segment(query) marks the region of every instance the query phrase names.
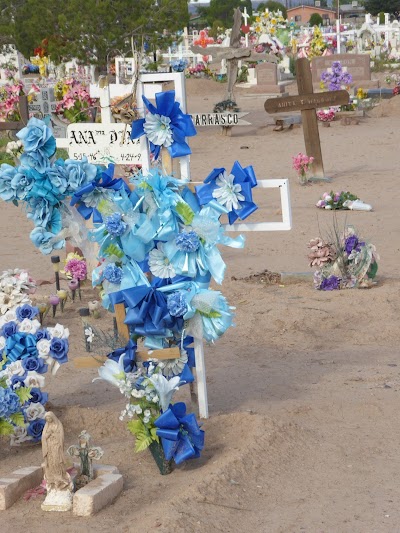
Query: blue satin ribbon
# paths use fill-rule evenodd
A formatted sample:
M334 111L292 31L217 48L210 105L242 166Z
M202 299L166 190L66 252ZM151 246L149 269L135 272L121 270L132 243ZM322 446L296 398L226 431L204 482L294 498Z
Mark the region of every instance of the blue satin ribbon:
M136 355L137 345L131 339L124 348L117 349L110 353L107 357L112 360L118 362L122 354L125 354L123 358L124 371L127 373L129 372L133 372L137 369L136 362Z
M241 208L232 210L228 212L225 206L220 205L213 195L214 190L219 188L216 182L217 178L226 170L223 168L215 168L206 178L203 185L197 186L195 188L198 199L201 205L208 205L220 211L228 214L229 224L233 224L239 217L243 221L256 210L258 209L257 205L253 202L252 193L252 188L257 185L257 180L252 166L243 168L237 160L234 164L230 173L234 175L234 185L240 184L241 188L240 194L245 197L245 201L238 201Z
M40 179L35 180L34 184L32 188L29 192L29 197L34 198L41 197L46 199L51 205L55 205L59 204L61 200L66 196L61 194L58 188L53 185L46 175L40 175L39 173Z
M7 338L6 345L7 362L14 362L18 360L23 359L29 356L37 356L38 354L36 346L37 341L35 336L31 334L19 333L15 333L15 334Z
M109 164L107 170L103 171L100 179L96 179L80 188L79 190L75 192L71 199L70 205L72 206L77 205L77 209L83 218L87 220L93 215L93 223L102 223L103 219L101 213L94 207L85 206L83 196L89 194L98 188L107 189L111 189L116 191L122 189L129 194L130 192L129 187L122 178L113 178L115 164Z
M175 101L175 91L171 90L155 94L156 108L143 94L142 99L149 113L156 114L170 118L170 126L172 133L173 143L167 148L172 158L181 157L191 154L190 148L186 142L186 137L193 136L197 133L190 115L184 114L180 108L179 102ZM144 127L145 119L138 119L132 123L131 139L136 139L145 134ZM149 141L151 152L156 160L159 157L161 146L155 145Z
M174 459L176 464L180 464L188 459L200 457L200 453L204 446L204 431L200 429L194 413L186 415L186 405L182 401L170 406L154 423L157 428L157 434L161 439L166 460Z

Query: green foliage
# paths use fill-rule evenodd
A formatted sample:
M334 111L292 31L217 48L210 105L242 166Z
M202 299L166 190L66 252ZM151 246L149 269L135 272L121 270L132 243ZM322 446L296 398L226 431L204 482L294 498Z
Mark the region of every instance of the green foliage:
M189 205L183 202L178 202L175 208L175 210L178 215L181 219L185 225L190 225L192 222L195 214L193 210L191 209Z
M138 453L145 450L153 441L159 442L159 438L156 434L156 427L148 428L143 422L140 418L139 419L128 422L127 426L129 430L135 437L135 445L134 452Z
M267 2L263 2L258 5L257 10L260 13L264 11L267 9L270 11L274 12L278 11L278 10L282 12L284 18L287 18L287 8L281 3L277 1L273 0L268 0Z
M177 38L168 34L184 28L189 23L188 5L187 0L87 0L83 3L79 0L48 0L44 2L40 0L0 0L0 32L6 42L13 43L22 54L29 58L33 53L34 48L40 45L43 39L48 39L48 51L53 61L57 63L68 60L74 57L84 64L94 64L102 68L106 66L107 60L115 54L131 54L131 38L139 49L145 40L152 50L164 43L168 43Z
M365 0L364 7L365 5L365 12L374 15L372 16L377 16L380 12L393 13L399 11L400 5L398 0Z
M16 393L20 400L20 402L22 405L26 403L31 397L31 388L27 387L21 387L13 391Z
M22 412L18 412L13 414L9 417L12 423L18 426L24 426L25 422L24 420L24 416Z
M199 314L207 318L219 318L222 316L219 312L214 310L210 310L209 312L198 310Z
M9 435L13 433L14 432L14 428L12 424L3 419L0 419L0 436Z
M210 0L210 3L208 7L199 7L197 12L204 17L208 25L212 27L215 21L228 28L232 27L233 23L233 14L235 8L240 7L242 12L245 6L249 15L253 13L251 0Z
M212 36L215 40L217 38L219 34L224 32L225 31L225 27L223 22L220 20L214 20L211 28L208 33L211 38Z
M321 16L317 13L312 13L310 17L309 22L310 27L317 26L319 26L323 24L323 20Z
M385 21L385 16L384 12L381 11L379 14L379 23L380 25L384 25Z

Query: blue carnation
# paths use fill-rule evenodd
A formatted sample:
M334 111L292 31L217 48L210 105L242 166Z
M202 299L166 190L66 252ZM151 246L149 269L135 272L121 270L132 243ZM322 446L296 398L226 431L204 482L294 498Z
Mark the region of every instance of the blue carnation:
M31 397L29 401L31 403L37 403L46 404L48 400L48 393L44 392L42 392L40 388L35 387L31 388L30 393Z
M1 330L1 334L7 339L12 336L17 332L17 323L13 321L10 321L3 325L2 329Z
M186 314L188 308L186 300L182 292L178 291L171 294L167 298L167 305L170 315L176 317L180 317Z
M5 201L11 201L15 199L15 191L12 186L11 183L16 173L16 168L8 164L4 163L0 165L0 198Z
M53 338L50 345L50 354L59 364L67 362L67 357L69 346L67 339Z
M195 252L199 248L200 244L200 240L198 236L193 230L189 232L183 232L176 236L175 242L179 250L185 252Z
M40 440L42 435L43 429L46 423L44 419L37 419L29 423L27 428L27 432L32 438L32 440L36 442Z
M105 268L103 273L106 280L114 284L120 284L123 274L123 269L119 267L114 264L108 264Z
M6 418L19 411L20 409L20 404L19 397L9 388L4 388L0 387L0 418Z
M127 228L127 224L122 220L122 215L119 213L115 213L105 218L105 225L108 232L112 235L116 236L120 236L124 234Z
M32 306L28 304L23 304L25 305L19 306L16 310L16 315L19 321L21 322L26 318L30 319L31 320L35 318L39 313L39 311L37 307Z

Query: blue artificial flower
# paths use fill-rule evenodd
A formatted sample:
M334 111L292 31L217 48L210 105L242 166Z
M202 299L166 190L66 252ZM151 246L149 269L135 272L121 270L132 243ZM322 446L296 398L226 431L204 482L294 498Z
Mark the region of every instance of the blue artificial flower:
M31 399L30 397L29 402L32 403L37 403L46 404L48 400L48 393L44 392L42 392L40 388L34 387L30 390Z
M167 306L171 316L178 317L185 315L188 310L188 307L184 295L179 291L170 294L167 298Z
M111 234L115 236L120 236L124 234L127 228L127 224L122 220L122 215L119 213L115 213L105 218L105 224L107 231Z
M14 190L14 193L17 200L23 200L27 197L33 186L35 181L36 173L33 169L29 167L19 166L11 182L11 185Z
M1 334L7 339L13 335L17 332L17 323L13 321L10 321L3 325L2 329L1 330Z
M42 358L40 358L33 356L28 356L30 357L23 358L22 361L22 365L24 369L28 372L31 371L35 371L42 374L47 372L47 368L48 366L44 361Z
M200 244L200 240L198 236L193 230L189 232L183 232L177 235L175 239L175 243L177 247L180 251L187 252L187 253L194 252L199 248Z
M19 321L21 322L26 318L30 319L31 320L35 318L39 313L39 311L37 307L32 306L28 304L23 304L25 305L19 306L16 310L16 315Z
M47 329L43 328L45 329L40 329L37 331L35 335L37 342L43 339L50 340L51 338L50 334Z
M162 145L166 147L173 158L188 155L192 152L186 142L186 137L196 135L196 130L193 124L191 116L182 112L179 102L175 101L175 90L157 93L155 96L156 107L144 96L142 96L143 101L147 108L148 112L145 119L140 119L133 121L132 125L131 138L136 139L145 134L150 142L150 148L156 160L159 156Z
M59 364L64 363L68 360L67 356L69 348L69 345L67 339L53 338L50 345L50 354Z
M17 171L14 166L4 163L0 165L0 198L5 201L11 201L15 199L15 191L12 186L11 183Z
M90 164L85 156L80 161L69 159L65 160L65 171L67 175L68 184L68 188L67 193L71 194L75 193L78 189L94 180L98 177L98 170L102 171L102 167L96 167L96 165Z
M44 419L37 419L31 422L30 422L27 428L27 434L31 436L33 441L36 442L40 440L42 435L43 430L46 423Z
M25 380L27 376L26 372L23 376L13 375L11 378L11 382L10 386L13 390L21 387L25 387Z
M57 239L57 235L48 231L42 227L35 227L30 234L30 238L35 247L37 247L43 254L47 255L51 253L54 249L62 249L65 245L65 239Z
M29 208L32 209L28 212L27 217L32 220L35 226L46 227L51 220L54 208L46 198L40 197L34 197L29 202Z
M63 160L59 159L50 167L46 171L46 175L51 184L59 191L61 195L65 195L69 186L69 176Z
M113 263L112 264L108 264L105 268L103 274L105 279L111 283L116 284L120 284L123 274L123 269L117 266Z
M22 140L25 152L32 154L40 154L42 157L49 158L56 152L56 142L51 129L42 121L33 117L28 122L25 128L24 128L17 133L17 137Z
M0 418L7 418L20 410L20 401L18 396L9 388L4 388L0 387Z

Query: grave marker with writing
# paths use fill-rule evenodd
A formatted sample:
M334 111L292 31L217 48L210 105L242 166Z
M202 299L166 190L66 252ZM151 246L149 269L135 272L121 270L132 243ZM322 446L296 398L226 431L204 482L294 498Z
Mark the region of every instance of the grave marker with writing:
M318 57L313 58L311 62L312 74L312 81L314 85L320 84L322 72L332 68L332 63L339 60L341 64L352 76L353 80L358 86L370 86L375 82L371 82L370 58L368 54L335 54L330 56Z
M228 113L197 113L191 115L195 127L210 126L221 126L225 127L236 126L241 126L252 125L241 118L249 114L245 112L233 113L226 112Z
M302 115L303 130L306 150L307 155L314 157L313 170L313 177L320 180L327 180L324 175L324 171L316 112L317 108L340 105L345 105L349 103L349 95L346 90L323 92L325 93L313 93L313 87L309 60L305 57L297 60L296 64L297 82L299 95L279 98L267 99L264 105L265 109L268 113L275 113L300 110Z
M278 85L278 78L277 65L273 63L260 63L255 67L256 73L256 86L252 88L253 92L266 93L283 93L284 89L283 85Z

